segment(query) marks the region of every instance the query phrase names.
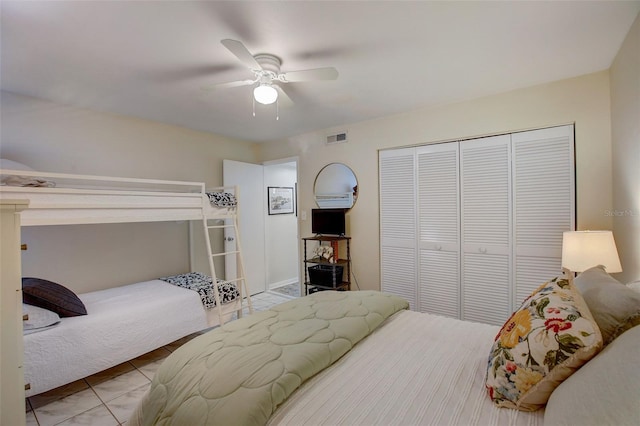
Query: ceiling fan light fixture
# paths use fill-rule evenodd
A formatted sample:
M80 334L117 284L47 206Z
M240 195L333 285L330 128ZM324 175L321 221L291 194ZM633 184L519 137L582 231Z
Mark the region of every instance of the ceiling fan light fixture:
M270 84L266 83L262 83L255 88L253 93L254 95L254 99L259 103L267 105L274 103L278 97L278 93L276 89Z

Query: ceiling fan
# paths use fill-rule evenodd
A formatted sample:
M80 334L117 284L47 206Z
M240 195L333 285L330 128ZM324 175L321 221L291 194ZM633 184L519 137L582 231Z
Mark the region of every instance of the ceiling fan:
M280 71L281 61L277 56L269 54L262 54L252 55L242 42L230 39L225 39L220 42L245 65L254 75L253 79L241 80L217 84L210 87L212 89L227 88L251 85L256 85L253 92L255 101L266 105L274 103L279 97L286 103L293 103L280 85L284 83L329 80L336 80L339 72L334 68L330 67L284 72Z

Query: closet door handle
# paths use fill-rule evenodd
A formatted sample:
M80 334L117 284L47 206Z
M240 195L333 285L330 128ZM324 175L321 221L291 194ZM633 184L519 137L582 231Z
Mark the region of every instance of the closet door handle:
M227 237L226 240L227 241L229 242L234 241L234 238L232 237Z

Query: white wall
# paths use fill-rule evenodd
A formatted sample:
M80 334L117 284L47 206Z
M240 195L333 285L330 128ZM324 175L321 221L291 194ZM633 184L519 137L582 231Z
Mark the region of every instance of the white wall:
M624 272L615 276L624 282L640 279L640 14L636 19L613 63L610 72L613 157L613 211L612 209L614 234Z
M26 164L38 170L56 172L173 180L202 181L211 186L222 185L222 162L224 158L257 163L257 150L255 144L141 119L114 115L62 105L4 92L0 93L1 108L0 156ZM66 226L23 228L23 238L30 248L23 255L23 271L25 276L35 276L62 283L79 292L109 287L188 271L188 225L184 223L148 223L87 226ZM203 245L199 256L205 255Z
M273 288L284 285L298 282L299 261L298 256L298 232L297 217L295 213L289 214L267 215L265 221L265 240L267 279L268 288ZM295 189L297 178L297 170L295 162L272 164L265 165L264 174L265 187L273 186L278 187L290 187Z
M578 229L615 229L626 277L638 280L638 224L639 196L637 168L638 160L638 24L637 20L611 70L611 78L607 71L459 103L421 110L340 127L349 131L349 143L324 146L325 135L334 129L306 134L283 141L259 145L153 122L70 107L2 92L1 111L0 156L49 171L182 180L204 181L210 185L221 185L221 159L226 158L249 162L264 161L299 156L298 209L308 214L315 205L312 194L315 176L328 162L343 162L355 171L359 184L359 200L348 215L348 232L352 237L353 267L361 289L379 289L379 232L377 150L571 123L576 123ZM150 229L133 231L133 225L107 225L94 236L65 227L48 231L57 235L47 237L53 243L41 244L37 254L33 243L39 244L36 228L25 232L33 248L22 258L26 274L68 282L75 289L99 288L167 274L164 269L187 269L186 250L186 224L147 224ZM124 259L116 277L93 263L105 250ZM63 267L71 260L80 270L80 279ZM300 235L310 235L310 220L300 222ZM607 212L629 210L635 214L616 218ZM137 260L143 251L158 261L152 265L146 260ZM161 245L155 238L166 234L170 243ZM612 166L612 116L613 120L614 157ZM125 241L111 242L119 232ZM150 247L143 249L137 246L146 240ZM126 227L123 231L112 231L111 227ZM126 238L136 234L135 244Z
M612 206L612 189L609 78L608 71L597 73L454 104L416 111L302 135L288 140L261 145L261 158L265 160L294 156L299 156L299 210L308 213L315 204L313 200L313 183L316 175L328 162L342 162L351 167L358 179L358 201L348 214L348 233L352 238L351 250L354 274L361 289L379 289L379 211L378 188L378 150L500 133L574 123L576 131L577 191L578 229L611 229L612 219L603 213ZM324 144L326 135L332 130L346 130L350 133L348 143L328 146ZM310 235L310 220L301 221L300 231L302 236Z

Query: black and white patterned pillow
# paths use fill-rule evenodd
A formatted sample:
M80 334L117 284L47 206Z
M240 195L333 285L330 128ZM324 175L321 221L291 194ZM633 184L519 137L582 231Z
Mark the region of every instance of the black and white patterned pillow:
M212 308L216 306L213 285L213 281L210 276L196 272L195 272L160 278L159 279L180 287L192 290L198 292L205 308ZM223 305L234 300L239 296L236 284L217 279L220 299Z
M234 194L223 192L208 192L207 195L210 201L213 206L222 207L235 207L237 204L237 200Z

